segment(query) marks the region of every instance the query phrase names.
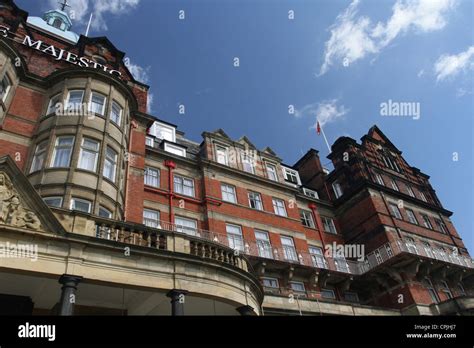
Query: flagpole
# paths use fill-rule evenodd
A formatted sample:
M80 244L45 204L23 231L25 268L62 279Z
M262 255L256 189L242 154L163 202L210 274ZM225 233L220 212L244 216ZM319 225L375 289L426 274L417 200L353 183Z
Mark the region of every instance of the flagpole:
M326 144L328 148L329 153L333 152L332 151L325 134L323 128L319 122L318 120L317 122L319 125L319 127L324 138Z
M91 12L89 20L85 34L85 36L88 36L89 31L93 15L93 12Z

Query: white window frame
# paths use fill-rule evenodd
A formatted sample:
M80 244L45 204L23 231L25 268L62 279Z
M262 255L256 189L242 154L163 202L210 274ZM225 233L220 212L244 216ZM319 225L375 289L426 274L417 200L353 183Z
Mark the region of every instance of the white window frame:
M173 178L173 191L176 193L187 196L191 197L195 197L195 189L194 180L190 178L183 176L175 174ZM185 188L191 188L192 190L192 194L189 194L185 193ZM185 185L185 182L191 183L191 185Z
M226 223L226 231L228 243L230 248L234 250L244 251L244 244L243 239L242 230L241 226L233 224ZM238 231L237 233L234 231Z
M269 237L269 233L266 231L255 229L254 234L255 234L256 242L257 247L259 256L264 258L273 259L273 252L270 239Z
M148 166L145 167L144 178L144 185L159 188L160 186L160 178L161 176L160 169Z
M248 195L249 207L256 210L263 211L263 203L262 198L260 193L253 191L248 191ZM256 202L255 205L255 207L252 207L252 201ZM252 200L251 195L255 196L254 197Z
M103 206L99 206L99 216L105 218L112 219L113 213L108 209ZM102 215L101 216L101 212L104 212L108 214L106 216Z
M385 186L385 183L384 183L382 175L379 173L375 173L376 180L379 185Z
M176 130L173 126L162 123L158 121L155 121L151 127L150 130L150 134L154 136L159 139L163 139L171 142L175 142L176 140Z
M409 237L405 237L405 245L406 245L409 252L414 254L419 255L419 253L416 242L413 238Z
M167 142L165 142L164 146L164 150L175 155L183 157L186 157L186 149L179 146L174 145Z
M174 222L176 227L176 231L179 232L184 233L188 235L195 236L197 235L198 226L197 224L197 220L180 216L175 216L175 220Z
M448 234L448 231L447 226L444 222L444 221L438 218L436 218L435 221L441 233L442 232L444 234Z
M276 165L275 165L271 163L266 163L266 167L267 175L268 179L278 182L278 176L277 172Z
M322 248L321 247L313 246L309 246L308 248L313 264L313 266L322 269L327 269L328 265L325 257L324 256L324 252Z
M47 112L46 114L49 115L53 113L55 113L57 107L58 106L56 105L61 103L62 93L57 93L50 98L48 105ZM57 98L57 101L54 100ZM53 104L54 102L54 106Z
M288 282L292 291L298 293L306 293L306 289L304 283L299 281L290 281ZM293 285L300 286L302 287L299 289L295 289L293 286Z
M441 291L446 294L447 298L450 299L454 298L453 294L446 281L442 280L440 281L441 287Z
M115 182L117 174L117 166L118 154L112 147L108 146L107 146L105 155L103 176L109 180L113 182ZM106 174L106 165L110 165L112 169L112 173L111 177L107 175ZM113 156L110 155L112 152Z
M123 107L115 100L113 100L112 103L110 113L110 120L115 124L120 127L121 125L122 118L123 112ZM114 107L118 107L119 111L119 113L117 117L117 119L115 119L114 112Z
M333 192L334 192L336 199L340 198L343 194L343 192L341 184L337 181L336 181L332 183Z
M272 198L272 203L275 215L286 217L287 217L287 213L285 204L284 200L283 200L276 198Z
M66 106L64 111L67 112L72 112L70 111L76 112L80 112L84 111L82 110L84 102L84 97L85 91L82 89L71 89L73 90L69 90L67 96L67 100L65 104ZM73 106L71 105L70 104L71 94L77 92L81 92L81 98L80 102L76 102Z
M428 202L426 197L424 193L420 191L419 193L420 195L421 200L425 202Z
M407 190L409 195L414 198L416 197L412 187L411 186L407 184L406 187L407 185Z
M392 189L396 190L394 191L399 191L399 188L395 180L393 179L391 179L391 183Z
M85 170L96 172L99 154L100 146L100 141L97 140L92 138L84 137L83 136L81 143L80 153L79 155L78 166L76 166L80 169ZM93 165L93 169L86 167L87 163L82 161L84 161L84 153L88 153L94 156ZM95 150L91 147L86 147L85 143L90 142L95 144Z
M145 143L146 146L154 147L154 138L150 136L146 136Z
M244 152L241 153L241 158L243 171L247 172L248 173L255 174L255 169L256 171L255 164L253 158ZM246 168L246 163L249 167Z
M267 277L263 277L262 280L262 286L266 288L277 289L279 289L279 283L277 278ZM273 283L277 285L275 286L269 286L265 285L265 280L269 281L270 285L271 284Z
M217 162L223 165L228 165L228 148L220 145L215 144L215 153L216 159L215 157L216 162Z
M71 199L70 208L72 210L88 213L90 214L91 212L92 206L92 202L88 200L80 198L74 197ZM81 210L75 209L75 203L77 202L87 204L88 204L89 207L87 212Z
M304 195L309 197L312 198L319 199L319 195L317 191L312 190L305 188L303 188L303 193Z
M287 167L283 167L283 171L285 180L286 182L295 185L301 185L301 182L298 171ZM296 179L296 182L292 181L294 180L289 180L289 178Z
M63 197L61 196L49 196L47 197L43 197L43 200L48 206L53 207L61 208L63 203ZM48 203L48 200L59 200L59 205L52 205Z
M408 221L416 225L419 225L418 221L414 212L414 211L408 208L405 209L405 210L408 217Z
M397 219L402 220L402 216L400 211L397 205L398 204L390 203L389 202L390 212L391 216L397 218Z
M222 200L226 202L234 203L235 204L237 203L237 199L236 190L235 186L225 183L221 183L221 192Z
M143 211L143 224L149 227L156 228L161 228L160 223L160 211L146 208L144 208ZM145 213L148 213L156 215L156 219L148 217L145 216Z
M295 246L294 240L292 237L286 236L282 236L281 234L280 238L284 256L285 260L292 261L298 261L298 255Z
M300 219L303 226L310 228L315 228L315 223L311 211L300 209ZM309 223L309 224L306 223L310 222ZM309 219L308 217L309 215Z
M50 167L55 168L66 168L70 167L71 163L71 159L75 141L75 137L70 135L66 135L62 136L58 136L55 141L52 158L51 157ZM58 149L69 149L69 154L67 162L68 163L64 165L60 165L56 166L55 163ZM72 139L72 140L70 145L59 145L60 140L65 139L69 139L67 138Z
M429 220L429 216L425 214L421 214L421 215L423 222L423 226L428 229L433 230L433 228L430 218Z
M6 87L1 98L2 102L5 103L12 86L12 81L10 77L9 77L7 73L6 72L0 83L3 85L5 80L6 82Z
M32 162L30 170L30 173L37 172L35 171L40 171L43 167L45 163L47 155L48 145L48 140L43 140L36 145L35 151Z
M106 115L105 114L105 110L107 101L107 96L99 92L93 91L90 93L90 97L88 105L88 110L89 112L93 112L102 116ZM98 96L102 98L103 98L103 102L102 109L98 111L94 111L92 110L93 100L94 96ZM96 104L98 103L93 103Z
M333 218L324 216L321 216L321 219L323 224L323 228L324 232L325 232L333 234L337 234L337 230Z

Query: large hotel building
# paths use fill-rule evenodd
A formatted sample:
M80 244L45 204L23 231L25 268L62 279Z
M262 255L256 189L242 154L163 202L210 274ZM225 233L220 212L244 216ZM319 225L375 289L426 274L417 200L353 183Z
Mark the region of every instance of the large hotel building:
M401 152L377 126L372 126L359 142L346 136L336 140L328 157L335 167L331 172L323 167L317 150L311 149L293 165L283 161L270 147L257 149L249 138L231 139L223 129L203 132L200 141L189 140L174 124L146 113L148 86L134 79L124 61L124 54L107 37L88 37L72 31L73 22L63 8L50 10L41 17L30 16L11 0L0 0L0 314L63 315L441 315L474 313L474 264L450 218L452 213L441 204L427 174L405 162Z

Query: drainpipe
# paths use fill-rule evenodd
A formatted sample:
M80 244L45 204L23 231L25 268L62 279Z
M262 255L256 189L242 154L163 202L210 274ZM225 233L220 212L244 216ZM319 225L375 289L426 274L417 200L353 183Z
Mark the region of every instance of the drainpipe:
M169 168L168 169L168 177L169 183L168 187L169 207L169 220L170 224L174 223L173 202L173 198L174 196L172 186L173 188L173 172L172 172L176 167L176 163L170 160L165 160L164 165Z
M128 148L127 159L127 163L125 177L126 182L125 182L124 203L124 213L123 220L127 222L127 214L128 206L127 204L128 190L130 178L129 179L131 157L132 143L133 130L138 127L137 121L133 120L132 119L130 126L130 132Z

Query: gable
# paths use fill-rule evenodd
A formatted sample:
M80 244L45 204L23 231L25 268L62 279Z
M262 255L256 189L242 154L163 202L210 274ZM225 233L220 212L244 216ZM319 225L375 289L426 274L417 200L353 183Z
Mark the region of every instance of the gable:
M397 148L376 125L373 125L369 130L368 134L364 136L360 139L364 142L369 139L398 153L401 153Z
M47 231L55 233L65 233L64 229L55 216L24 175L18 168L13 160L8 156L0 157L0 226L4 225L19 228L41 231Z

